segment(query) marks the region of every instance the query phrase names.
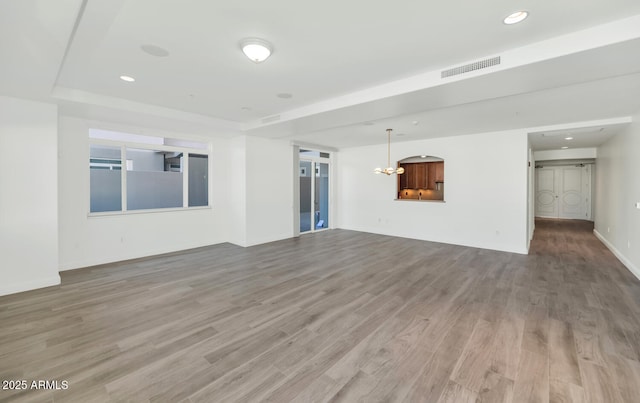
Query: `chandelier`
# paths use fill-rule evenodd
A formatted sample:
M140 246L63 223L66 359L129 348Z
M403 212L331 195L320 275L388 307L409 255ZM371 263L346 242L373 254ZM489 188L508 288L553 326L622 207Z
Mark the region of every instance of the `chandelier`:
M397 174L399 175L404 173L404 168L400 167L396 169L391 166L390 159L390 141L391 133L392 129L387 129L388 137L388 155L387 168L376 168L373 173L380 174L384 174L388 175Z

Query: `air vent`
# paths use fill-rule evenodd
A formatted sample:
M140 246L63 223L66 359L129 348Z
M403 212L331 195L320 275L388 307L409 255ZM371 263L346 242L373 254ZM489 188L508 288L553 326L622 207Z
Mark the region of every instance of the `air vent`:
M500 56L495 57L479 61L465 65L442 71L441 74L441 78L445 78L466 73L478 70L497 65L499 65L501 61Z
M281 120L280 119L280 115L274 115L272 116L266 117L261 119L261 122L264 124L273 122Z

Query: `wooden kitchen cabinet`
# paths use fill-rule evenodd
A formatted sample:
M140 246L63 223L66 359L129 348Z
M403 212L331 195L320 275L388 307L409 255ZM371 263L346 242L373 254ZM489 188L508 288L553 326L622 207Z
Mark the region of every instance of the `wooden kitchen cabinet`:
M405 179L406 181L404 189L414 189L416 178L416 169L415 164L405 164L405 172L403 175L407 177Z
M428 173L429 173L428 178L428 182L426 188L427 189L436 189L436 170L434 166L432 165L435 163L427 163L431 165L429 168Z
M435 172L435 182L444 182L444 162L434 162L433 164L432 162Z
M398 179L398 189L406 189L407 187L407 165L409 164L399 164L398 166L405 169L404 173L399 175L397 175Z
M415 183L413 189L426 189L428 185L428 167L427 163L417 163L413 164L414 165L415 175Z
M399 175L399 189L427 189L429 182L429 170L428 163L407 163L405 164L399 164L399 166L405 169L404 174Z

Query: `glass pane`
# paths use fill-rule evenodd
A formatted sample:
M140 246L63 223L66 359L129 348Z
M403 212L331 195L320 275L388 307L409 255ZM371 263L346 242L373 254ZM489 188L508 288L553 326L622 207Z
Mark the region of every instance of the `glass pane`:
M183 190L182 153L139 149L126 149L127 165L127 209L132 210L179 207L183 207Z
M121 152L120 147L111 147L107 146L91 145L90 150L90 212L122 211L122 205L121 198L122 170Z
M329 228L329 216L328 212L329 204L329 164L325 163L315 163L315 192L314 215L314 228L316 229Z
M189 154L189 180L188 184L189 190L189 207L200 206L208 206L208 155Z
M314 157L328 158L330 157L330 153L317 151L314 150L300 149L299 153L301 156Z
M312 163L308 161L299 161L299 168L300 190L300 232L306 232L311 230L311 199L312 173L311 175L312 167Z

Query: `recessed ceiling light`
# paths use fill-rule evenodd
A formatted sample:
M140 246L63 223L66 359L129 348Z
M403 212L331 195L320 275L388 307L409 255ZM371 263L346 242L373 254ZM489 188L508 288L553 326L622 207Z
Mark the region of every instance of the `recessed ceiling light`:
M130 76L125 75L121 75L120 78L122 80L128 82L134 82L135 80L136 79Z
M561 147L561 149L567 149L570 147L566 146L562 146L564 147Z
M167 57L170 53L165 49L155 45L150 44L146 44L141 46L142 51L152 56L159 57Z
M426 158L426 155L420 155L420 158Z
M288 93L278 93L276 96L279 98L284 99L288 99L292 98L292 94Z
M272 51L272 46L267 41L257 38L246 38L241 41L241 48L244 54L251 60L256 63L260 63L267 59L271 55Z
M522 21L528 17L528 12L526 11L517 11L504 18L503 22L508 25L510 25L518 23Z
M570 136L569 137L565 137L565 140L573 140L574 138Z

